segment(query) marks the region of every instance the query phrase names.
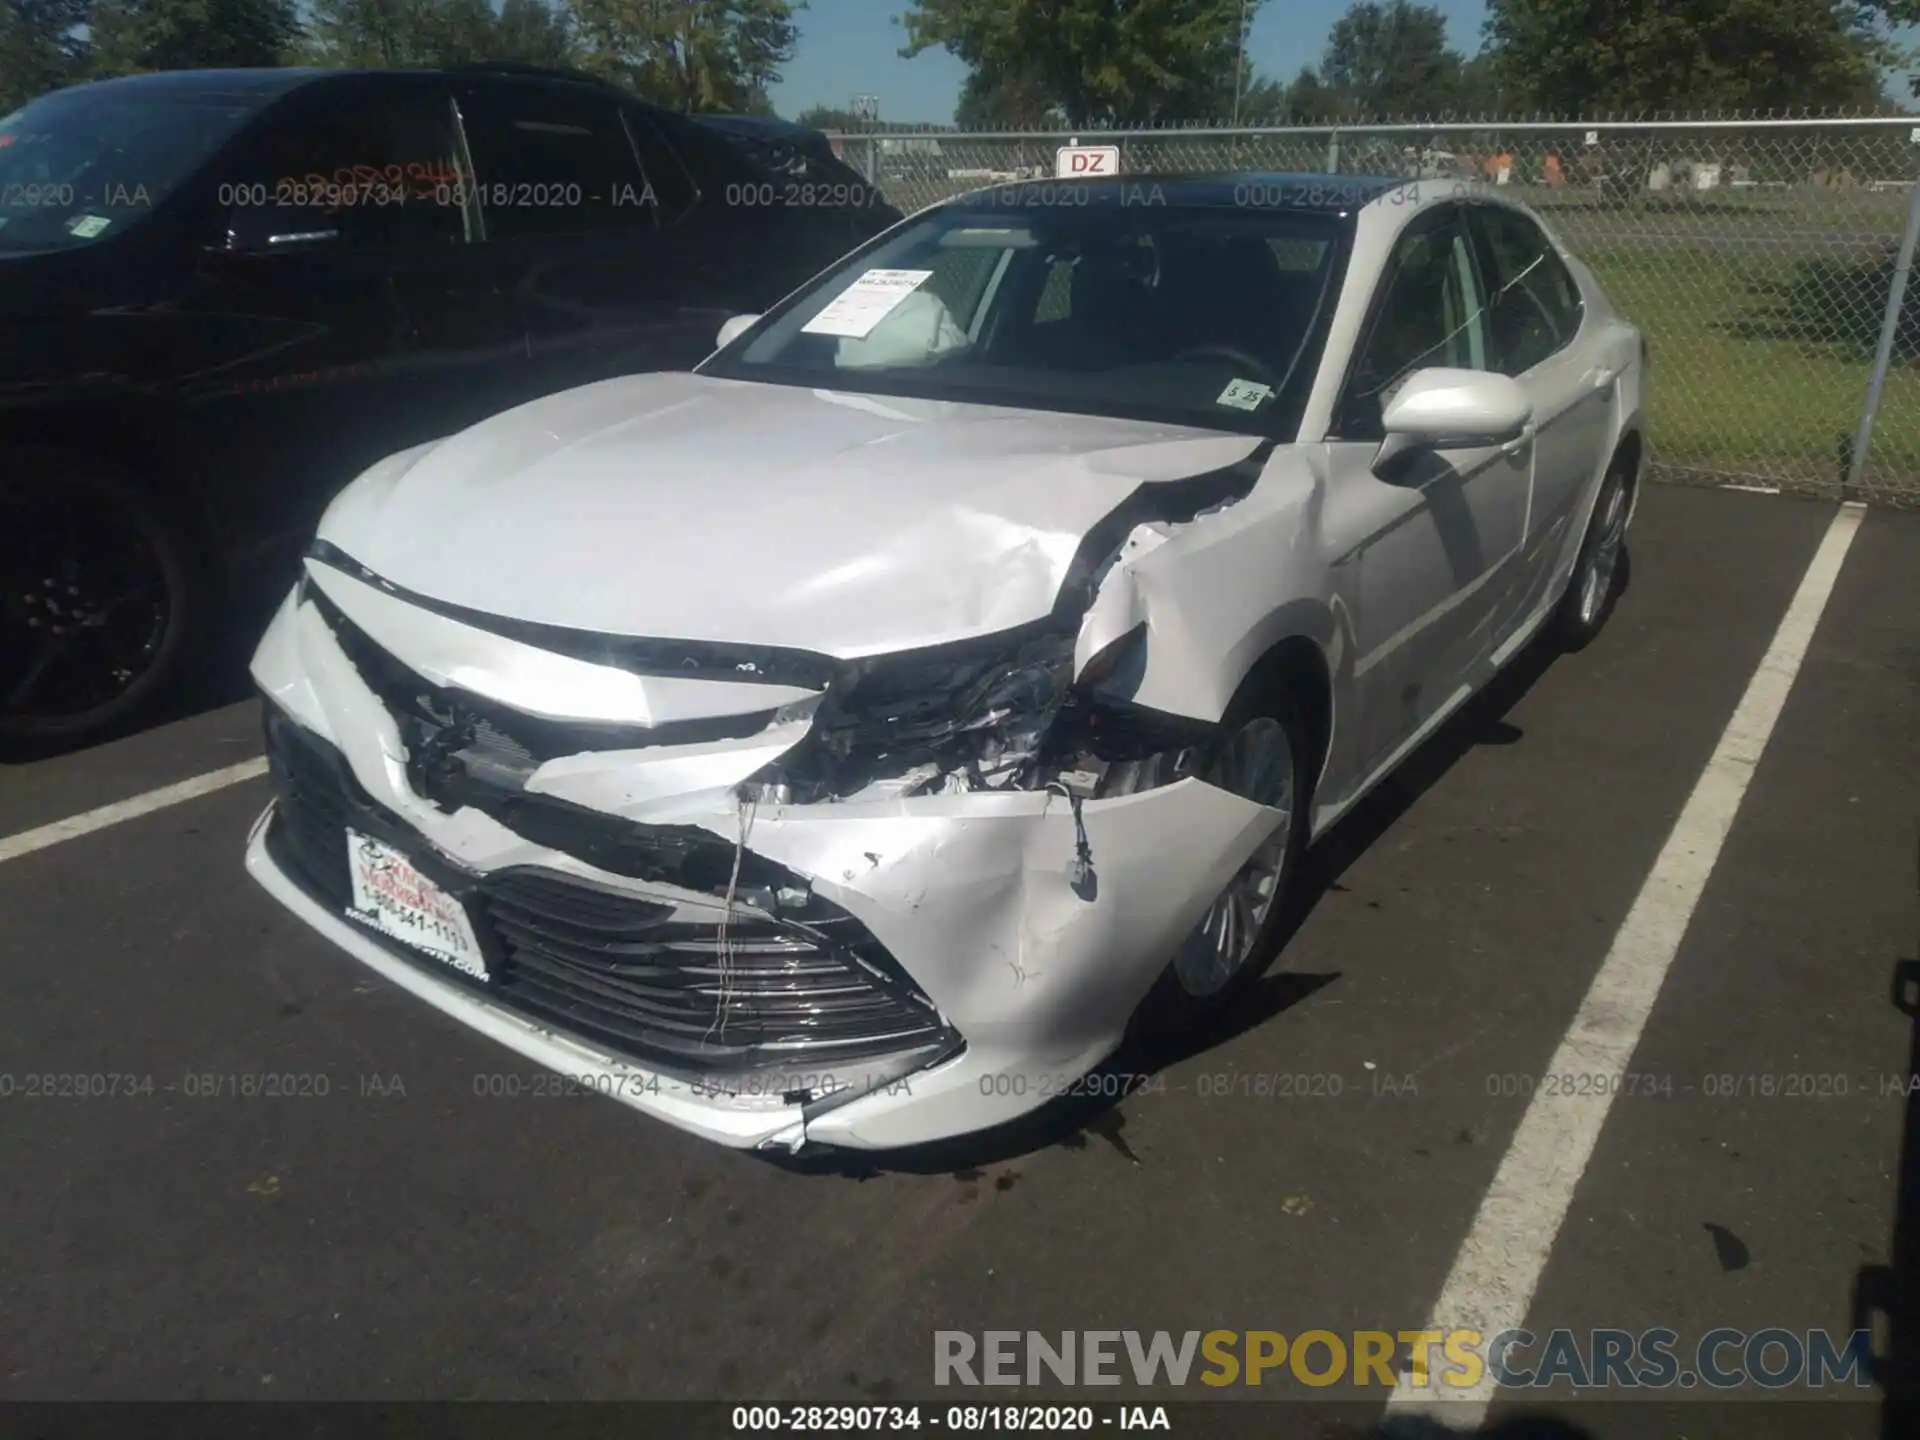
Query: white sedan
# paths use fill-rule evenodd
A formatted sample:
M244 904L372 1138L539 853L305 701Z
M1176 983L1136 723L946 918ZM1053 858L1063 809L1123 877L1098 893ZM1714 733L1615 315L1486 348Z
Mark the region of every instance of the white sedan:
M1343 177L1264 176L1038 182L962 197L909 218L762 316L728 322L718 351L692 373L634 375L546 398L380 463L340 494L254 661L278 796L250 837L249 872L313 928L390 981L576 1083L731 1147L887 1149L995 1126L1072 1089L1139 1025L1200 1026L1271 962L1281 900L1302 851L1537 634L1577 648L1603 624L1616 588L1642 460L1644 344L1582 264L1496 192Z

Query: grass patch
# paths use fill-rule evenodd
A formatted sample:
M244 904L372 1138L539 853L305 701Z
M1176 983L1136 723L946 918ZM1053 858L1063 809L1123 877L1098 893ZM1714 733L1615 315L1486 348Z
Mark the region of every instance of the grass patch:
M1868 267L1847 268L1805 258L1681 248L1645 249L1605 248L1583 252L1618 309L1646 332L1651 350L1648 414L1650 444L1662 463L1823 492L1836 490L1868 386L1871 357L1887 292ZM1920 370L1908 360L1891 374L1877 425L1868 481L1874 488L1920 494Z

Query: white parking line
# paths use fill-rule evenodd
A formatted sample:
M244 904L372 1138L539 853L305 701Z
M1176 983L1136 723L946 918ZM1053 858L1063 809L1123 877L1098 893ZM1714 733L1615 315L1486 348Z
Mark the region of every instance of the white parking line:
M262 757L213 771L58 821L0 839L0 863L202 796L266 774L268 762Z
M1836 513L1758 667L1549 1065L1548 1074L1623 1075L1800 667L1860 522L1863 509L1850 503ZM1428 1329L1477 1329L1485 1340L1524 1324L1542 1272L1610 1108L1613 1084L1597 1095L1535 1092L1434 1306ZM1472 1387L1451 1388L1444 1379L1416 1387L1404 1372L1388 1405L1389 1412L1430 1410L1454 1424L1478 1425L1497 1387L1487 1373Z

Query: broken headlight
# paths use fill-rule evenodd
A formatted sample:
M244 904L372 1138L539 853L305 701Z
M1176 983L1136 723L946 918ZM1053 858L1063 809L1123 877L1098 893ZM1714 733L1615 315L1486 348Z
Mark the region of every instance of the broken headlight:
M784 786L793 799L842 798L876 785L892 796L1018 785L1036 761L1044 738L1065 700L1072 677L1075 634L1050 630L1013 641L1004 636L906 656L880 657L852 665L821 707L807 742L757 779L766 785Z

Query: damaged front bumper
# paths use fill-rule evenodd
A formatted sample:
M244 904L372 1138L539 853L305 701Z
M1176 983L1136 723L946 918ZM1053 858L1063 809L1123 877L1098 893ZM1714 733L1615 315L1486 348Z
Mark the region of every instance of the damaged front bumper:
M558 757L535 766L520 810L430 800L389 698L375 692L312 600L294 596L271 626L253 665L269 706L269 750L279 797L249 841L248 871L301 919L387 978L530 1059L679 1127L733 1147L890 1149L981 1130L1035 1109L1106 1059L1175 947L1280 816L1192 777L1123 797L1077 801L1042 790L1002 790L809 804L743 802L740 783L807 731L803 718L737 737ZM482 981L379 935L349 915L344 877L348 829L389 842L466 907L490 961ZM492 637L463 636L470 672Z

